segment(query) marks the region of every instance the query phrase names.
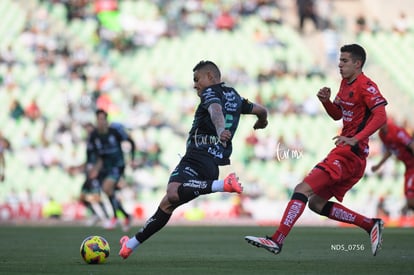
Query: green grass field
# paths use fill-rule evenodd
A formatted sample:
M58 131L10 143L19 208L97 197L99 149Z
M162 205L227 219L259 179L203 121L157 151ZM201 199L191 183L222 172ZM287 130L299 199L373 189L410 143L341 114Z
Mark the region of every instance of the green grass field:
M376 257L372 256L368 235L358 228L324 228L296 227L289 236L281 254L275 255L247 244L244 240L244 235L255 235L262 236L273 233L273 227L203 227L199 226L191 227L171 226L167 227L145 243L128 260L122 260L117 254L119 249L118 240L124 234L119 230L107 231L97 227L28 227L0 226L0 274L109 274L113 275L136 274L329 274L413 274L414 264L414 228L386 228L384 232L384 241L383 248ZM89 265L84 263L79 254L79 248L83 239L90 235L100 235L105 237L111 245L111 254L106 263L99 265ZM358 247L365 250L352 250ZM348 248L352 251L344 251Z

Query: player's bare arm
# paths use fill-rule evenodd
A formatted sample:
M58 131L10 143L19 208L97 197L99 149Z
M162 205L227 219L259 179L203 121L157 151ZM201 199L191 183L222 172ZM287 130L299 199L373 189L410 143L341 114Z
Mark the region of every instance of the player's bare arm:
M209 113L212 121L216 129L217 135L220 139L222 142L226 142L230 140L231 138L231 133L230 131L225 129L225 121L221 105L217 103L212 103L208 108Z
M255 130L258 129L264 129L268 124L267 115L268 113L266 108L258 104L254 103L253 102L253 107L251 113L256 115L257 116L257 120L254 125L253 127Z
M330 100L331 93L331 89L328 87L323 87L318 91L317 96L320 101L325 109L329 116L335 120L338 120L342 118L342 113L341 109Z

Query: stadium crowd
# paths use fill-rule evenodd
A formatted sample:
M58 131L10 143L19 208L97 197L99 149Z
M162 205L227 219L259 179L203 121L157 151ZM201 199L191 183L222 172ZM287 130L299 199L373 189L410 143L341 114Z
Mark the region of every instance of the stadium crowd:
M193 31L237 32L239 23L249 17L256 17L269 26L291 24L286 16L288 1L281 0L217 1L202 0L152 1L136 1L135 10L120 9L127 1L101 1L71 0L39 0L38 5L26 7L18 6L25 11L24 26L13 44L3 45L0 54L0 65L4 70L0 88L9 96L8 121L20 126L25 120L41 127L35 135L24 131L21 138L16 140L11 136L1 136L8 149L7 153L23 155L26 168L31 169L58 167L72 175L74 167L84 160L78 153L85 143L85 125L93 121L94 111L99 108L106 110L115 118L127 118L123 122L133 132L138 129L144 134L134 135L140 162L140 168L157 167L167 172L170 168L161 158L163 147L148 136L152 129L167 128L184 138L186 134L179 125L173 124L151 99L130 83L114 69L108 57L109 52L115 51L127 58L136 52L156 45L159 41L182 37ZM224 79L236 86L255 82L259 87L254 100L266 106L271 114L317 116L321 110L316 99L310 97L299 103L292 98L292 89L279 94L273 94L270 99L264 98L260 88L285 77L326 78L329 73L323 67L315 65L300 72L290 68L286 61L276 59L271 69L264 69L255 75L248 74L242 67L236 66L226 72ZM332 1L318 0L298 0L295 27L299 35L307 35L301 22L311 19L317 32L333 31L335 35L344 30L344 21L332 6ZM253 160L275 160L275 154L266 148L280 145L299 151L304 150L303 144L306 137L296 134L294 139L287 140L283 135L261 137L252 133L244 141L248 153L244 158L246 165ZM56 7L64 5L66 26L77 20L96 22L95 37L91 38L93 48L71 40L71 36L56 27L56 20L51 14ZM56 114L44 110L50 105L40 105L36 94L23 100L21 96L33 85L47 85L52 83L61 101L57 104L65 109ZM254 37L256 43L268 47L286 48L290 45L271 32L265 33L258 29ZM378 22L368 22L363 14L355 18L355 33L380 31L384 29ZM183 90L173 82L159 81L153 83L151 95L166 91ZM101 12L100 2L111 2L110 15L120 19L118 29L104 17L99 16ZM409 32L406 15L401 14L401 18L391 28L400 33ZM133 188L143 188L146 177L140 178L131 178ZM187 111L179 116L186 116L195 107L190 104ZM26 73L23 78L17 73L28 72L27 68L32 68L32 73ZM144 12L138 8L145 8L146 17L135 16ZM379 153L374 143L374 155ZM73 91L71 86L81 87Z

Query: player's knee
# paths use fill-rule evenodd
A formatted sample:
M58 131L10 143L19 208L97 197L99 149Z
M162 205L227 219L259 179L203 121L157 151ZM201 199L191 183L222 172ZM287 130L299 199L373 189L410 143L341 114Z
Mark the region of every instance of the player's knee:
M318 203L314 200L310 199L308 203L308 205L309 209L310 209L314 212L318 213L318 215L321 211L321 210Z
M166 196L168 200L171 204L176 204L180 202L180 198L178 192L178 188L177 184L173 183L171 183L168 185L167 192Z
M329 213L331 205L332 204L316 196L312 196L309 200L308 207L313 211L318 214L326 216L329 215L325 212L328 212Z
M306 182L302 182L296 186L294 190L294 193L300 193L306 196L307 197L311 197L309 196L313 195L313 191L309 184L306 183Z

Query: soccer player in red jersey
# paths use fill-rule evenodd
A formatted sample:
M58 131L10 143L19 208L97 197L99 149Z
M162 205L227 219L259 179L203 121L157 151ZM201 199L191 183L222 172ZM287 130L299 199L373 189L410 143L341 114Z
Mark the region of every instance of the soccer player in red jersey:
M374 172L378 170L386 161L390 156L394 154L398 160L404 163L405 169L405 176L404 192L406 199L406 204L402 210L402 214L405 215L409 208L410 209L414 210L414 139L404 128L397 125L390 119L388 119L387 123L380 128L379 135L380 139L385 147L385 152L382 158L377 165L375 165L370 169Z
M294 192L285 210L278 228L271 237L266 238L250 236L245 237L246 241L255 246L264 248L273 253L278 254L281 250L285 239L303 212L307 203L312 211L331 219L359 226L370 235L373 255L375 256L382 243L382 231L383 223L382 219L368 218L347 208L341 204L330 200L333 196L341 203L344 196L359 180L364 174L368 152L368 138L382 126L386 123L386 115L385 106L387 102L381 94L376 84L363 73L362 69L366 59L366 52L359 44L343 45L340 50L339 70L342 77L340 88L333 102L330 100L331 92L330 88L324 87L320 89L317 95L329 116L335 120L343 119L343 126L341 134L333 138L335 142L335 146L329 153L324 160L318 163L303 180L295 187Z

